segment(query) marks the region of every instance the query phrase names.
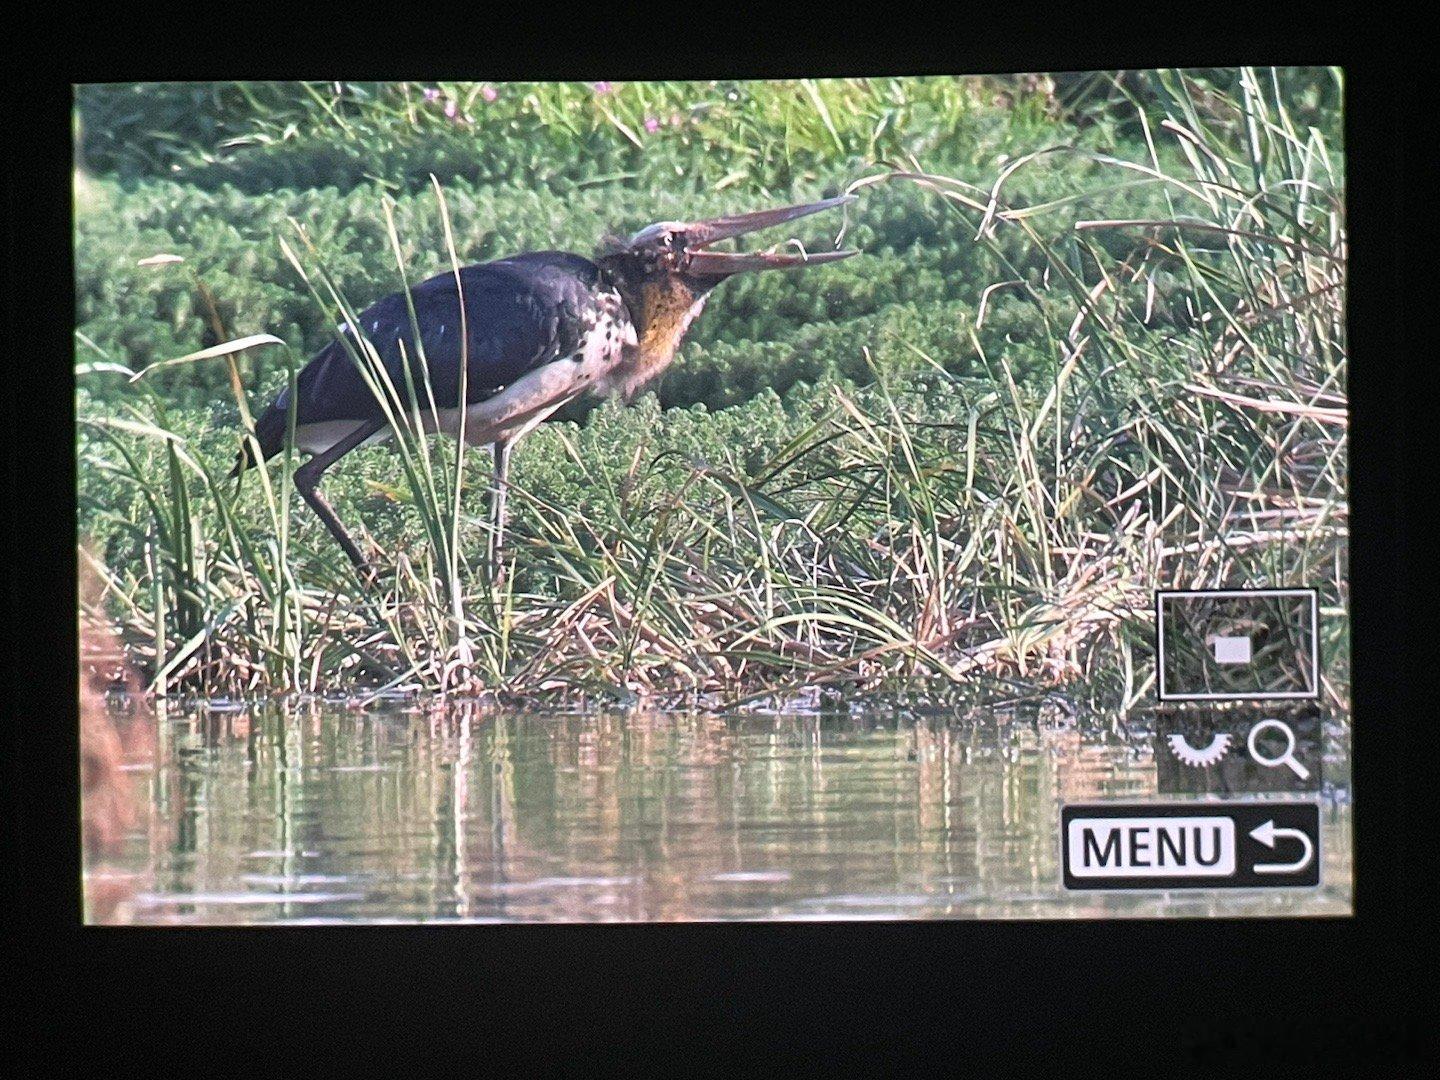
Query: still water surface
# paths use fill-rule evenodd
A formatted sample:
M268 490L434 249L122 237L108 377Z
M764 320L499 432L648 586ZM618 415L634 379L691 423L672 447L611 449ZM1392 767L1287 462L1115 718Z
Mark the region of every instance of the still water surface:
M86 869L91 920L139 924L192 924L453 921L775 920L1249 914L1344 914L1350 911L1350 806L1344 788L1322 797L1322 888L1229 893L1068 894L1059 886L1058 821L1062 802L1155 796L1157 768L1146 740L1126 737L1111 726L988 717L956 719L794 715L542 714L467 710L362 712L316 704L301 709L205 707L138 722L156 724L154 749L126 767L145 815L120 852Z

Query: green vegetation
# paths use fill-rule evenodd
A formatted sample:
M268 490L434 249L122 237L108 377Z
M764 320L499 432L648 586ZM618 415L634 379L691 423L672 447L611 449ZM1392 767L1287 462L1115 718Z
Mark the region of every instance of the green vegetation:
M839 693L904 687L930 701L998 680L1048 686L1083 682L1112 705L1136 701L1152 680L1150 589L1305 581L1322 585L1329 695L1342 695L1347 660L1343 156L1336 72L1255 70L1041 78L546 86L318 85L82 87L77 96L77 339L81 528L106 588L87 615L117 624L130 654L160 686L209 693L481 686L507 696L752 700L818 687ZM653 221L751 209L854 189L843 240L865 256L802 275L763 274L723 286L660 385L630 408L591 402L529 436L513 459L509 567L497 582L485 565L487 455L409 439L352 455L325 479L339 515L374 541L380 580L363 585L277 469L224 480L248 422L353 307L451 266L479 260L533 247L591 251L602 237ZM208 358L131 374L218 344ZM254 334L277 339L241 351L222 345Z

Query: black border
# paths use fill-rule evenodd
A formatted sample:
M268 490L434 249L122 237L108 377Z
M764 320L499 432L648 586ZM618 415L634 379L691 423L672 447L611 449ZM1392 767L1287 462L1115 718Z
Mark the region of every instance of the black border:
M10 799L5 831L23 1000L13 1040L57 1063L99 1053L108 1067L325 1068L348 1050L376 1068L394 1060L416 1073L457 1053L482 1073L527 1051L555 1071L592 1071L626 1054L743 1071L764 1060L766 1075L829 1062L902 1073L937 1061L951 1071L985 1063L1007 1074L1028 1065L1169 1073L1243 1061L1329 1074L1352 1062L1416 1060L1428 1043L1420 1018L1405 804L1430 611L1421 622L1418 523L1423 394L1434 351L1413 332L1432 287L1411 226L1434 168L1411 157L1425 127L1420 82L1434 66L1408 62L1396 20L1324 20L1166 9L1128 11L1111 26L1093 9L958 10L951 14L828 10L777 15L726 8L659 11L628 24L618 8L573 9L549 28L520 27L513 8L327 12L309 29L295 10L273 19L256 7L165 13L148 28L135 8L69 19L47 45L16 43L46 69L26 80L22 57L8 95L6 351L11 625L21 631L7 656ZM1352 515L1357 913L1355 919L654 926L373 930L117 930L79 926L72 393L69 82L103 80L246 77L693 77L1067 70L1260 63L1346 66L1352 345Z

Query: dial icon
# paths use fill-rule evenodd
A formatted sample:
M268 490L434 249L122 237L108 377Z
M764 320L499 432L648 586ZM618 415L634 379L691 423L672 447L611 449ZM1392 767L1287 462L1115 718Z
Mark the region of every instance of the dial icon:
M1197 768L1205 768L1217 764L1228 753L1234 737L1228 733L1217 733L1206 746L1198 749L1190 745L1183 734L1173 733L1167 736L1167 741L1173 755L1186 765Z

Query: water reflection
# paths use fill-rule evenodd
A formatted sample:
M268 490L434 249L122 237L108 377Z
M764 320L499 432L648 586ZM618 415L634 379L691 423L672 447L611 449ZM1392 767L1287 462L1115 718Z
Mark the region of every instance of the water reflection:
M1349 801L1324 802L1325 887L1317 891L1230 894L1067 894L1060 890L1056 825L1061 802L1154 795L1157 769L1146 740L1083 725L980 716L942 720L843 715L517 714L464 707L357 712L317 704L287 711L212 708L158 718L153 768L128 774L152 812L106 869L133 882L133 893L105 918L136 923L465 920L476 921L896 918L1185 914L1346 913L1350 902Z

